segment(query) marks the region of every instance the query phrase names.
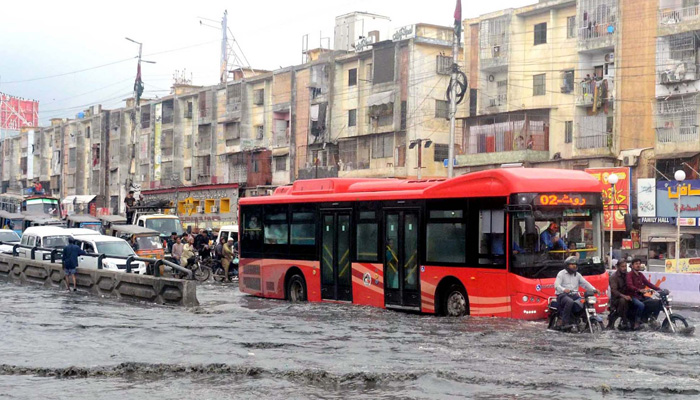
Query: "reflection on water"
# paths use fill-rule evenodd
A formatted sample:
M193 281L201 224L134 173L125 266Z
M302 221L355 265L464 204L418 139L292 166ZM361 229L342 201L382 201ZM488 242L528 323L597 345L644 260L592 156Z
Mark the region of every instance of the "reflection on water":
M9 399L56 398L60 392L73 399L177 398L330 398L447 398L462 397L488 399L513 398L535 399L571 396L579 398L618 398L696 397L700 395L700 348L698 338L649 332L629 334L607 331L597 338L546 331L544 323L487 318L448 319L354 306L327 304L295 304L240 295L236 287L206 284L197 289L202 306L191 310L127 303L0 282L0 324L3 338L0 342L0 385ZM681 310L692 321L700 320L699 310Z

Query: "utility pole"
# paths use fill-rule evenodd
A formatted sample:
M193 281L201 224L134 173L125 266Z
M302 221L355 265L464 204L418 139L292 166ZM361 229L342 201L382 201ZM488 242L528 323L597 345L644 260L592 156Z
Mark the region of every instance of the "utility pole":
M450 124L448 154L448 178L452 178L454 175L453 169L454 157L454 142L455 128L456 106L458 70L458 56L461 31L461 0L457 0L457 3L454 15L455 21L455 27L453 37L453 57L452 70L449 90L450 92L450 101L449 108Z
M227 34L228 30L227 23L227 10L225 10L223 16L221 25L222 35L221 50L220 71L220 83L225 85L227 83L228 69L228 43Z

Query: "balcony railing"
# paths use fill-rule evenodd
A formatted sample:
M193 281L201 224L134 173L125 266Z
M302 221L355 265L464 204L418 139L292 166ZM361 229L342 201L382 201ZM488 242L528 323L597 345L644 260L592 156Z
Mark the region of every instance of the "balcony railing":
M700 20L700 6L696 5L692 6L683 8L671 9L660 10L658 15L658 19L659 25L671 25L680 23L688 21L695 21Z
M524 121L518 121L511 123L504 123L482 126L472 127L468 135L468 153L473 154L516 151L526 150L541 151L548 151L549 140L547 131L535 129L530 129L535 132L528 133L527 130L523 129ZM531 121L530 124L536 126L542 122ZM504 124L509 126L500 126Z
M578 35L579 43L579 47L587 49L606 47L614 45L615 32L618 30L615 22L610 22L604 24L592 25L579 28Z
M577 149L585 149L608 148L609 146L609 142L610 134L598 134L600 135L577 136L575 140L575 144Z
M691 142L696 142L700 139L700 135L698 135L698 126L680 126L678 127L656 127L657 135L657 141L660 143Z
M599 107L609 100L611 90L613 87L613 81L607 77L606 79L592 80L586 80L575 85L575 90L576 104L582 106L592 106L596 101Z

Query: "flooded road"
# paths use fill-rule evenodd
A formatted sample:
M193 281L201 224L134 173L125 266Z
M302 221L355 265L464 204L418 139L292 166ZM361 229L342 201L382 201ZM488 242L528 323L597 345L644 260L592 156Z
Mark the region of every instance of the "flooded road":
M700 341L697 336L675 336L653 332L624 333L605 332L597 338L546 331L545 323L486 318L449 319L346 305L324 304L295 304L240 295L235 285L203 284L197 289L201 307L192 310L128 303L0 282L0 399L70 398L75 399L100 399L349 398L511 399L576 398L697 398L700 394ZM700 309L678 310L696 325L700 319Z

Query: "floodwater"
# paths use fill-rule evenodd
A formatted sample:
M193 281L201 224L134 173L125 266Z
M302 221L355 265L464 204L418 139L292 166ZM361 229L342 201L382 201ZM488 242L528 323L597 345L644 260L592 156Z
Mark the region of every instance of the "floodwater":
M474 399L622 398L639 399L680 398L695 399L700 395L700 341L697 337L649 332L625 333L607 331L596 337L586 334L565 334L546 330L545 323L489 318L442 318L338 304L292 304L281 301L255 298L239 293L235 285L205 284L197 288L201 307L189 309L144 305L0 282L0 399L202 399L377 398ZM699 309L677 310L694 322L700 321Z

